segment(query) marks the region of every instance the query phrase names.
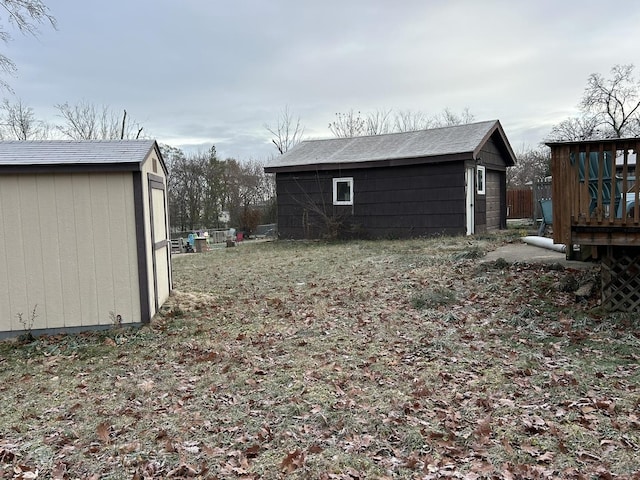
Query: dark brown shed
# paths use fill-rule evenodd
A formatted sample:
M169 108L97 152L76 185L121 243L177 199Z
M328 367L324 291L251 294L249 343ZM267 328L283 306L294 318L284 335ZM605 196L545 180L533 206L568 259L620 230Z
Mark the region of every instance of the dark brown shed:
M495 120L463 125L400 133L360 137L304 141L265 167L265 172L276 174L279 237L295 239L331 237L402 238L448 234L473 234L506 227L506 168L515 164L515 156L499 121Z

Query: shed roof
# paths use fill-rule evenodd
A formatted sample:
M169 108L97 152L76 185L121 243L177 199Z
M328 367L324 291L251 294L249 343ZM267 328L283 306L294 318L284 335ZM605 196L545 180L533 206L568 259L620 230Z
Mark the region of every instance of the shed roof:
M23 170L57 166L104 169L110 170L119 169L136 169L140 167L151 151L155 148L159 151L155 140L45 140L41 141L0 141L0 170Z
M265 167L265 171L272 172L284 170L305 169L305 167L326 168L348 164L355 167L380 161L407 160L446 156L458 158L463 157L476 158L481 148L492 135L497 133L510 165L515 164L515 156L498 119L468 124L407 132L368 136L303 141L286 153L274 159Z

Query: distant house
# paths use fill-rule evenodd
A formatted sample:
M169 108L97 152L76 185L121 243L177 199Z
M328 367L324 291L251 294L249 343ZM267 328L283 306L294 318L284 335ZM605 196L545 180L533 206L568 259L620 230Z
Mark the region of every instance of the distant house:
M266 166L264 172L276 174L276 181L279 237L292 239L332 237L402 238L448 234L472 234L506 228L506 168L515 164L515 156L499 120L410 132L361 137L304 141Z
M168 225L166 182L167 171L157 144L152 140L118 141L72 141L0 142L0 336L15 336L27 330L44 333L104 328L116 323L133 325L148 322L168 297L171 289L171 264Z

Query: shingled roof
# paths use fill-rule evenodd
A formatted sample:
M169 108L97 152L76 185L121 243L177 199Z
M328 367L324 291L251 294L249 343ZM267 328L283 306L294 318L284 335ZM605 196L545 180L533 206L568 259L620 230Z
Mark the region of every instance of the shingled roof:
M515 163L515 156L498 119L482 122L417 131L370 136L303 141L286 153L272 160L265 168L266 172L290 171L297 170L344 168L348 166L355 168L368 166L372 162L377 163L385 161L404 160L410 163L434 157L446 157L452 160L463 158L476 158L481 148L492 135L496 134L499 138L500 147L505 150L505 155Z
M142 163L153 149L158 147L155 140L111 140L97 141L89 140L77 141L55 140L46 140L42 141L0 141L0 171L15 170L42 169L48 167L63 167L79 169L92 167L105 170L121 169L134 170L139 169Z

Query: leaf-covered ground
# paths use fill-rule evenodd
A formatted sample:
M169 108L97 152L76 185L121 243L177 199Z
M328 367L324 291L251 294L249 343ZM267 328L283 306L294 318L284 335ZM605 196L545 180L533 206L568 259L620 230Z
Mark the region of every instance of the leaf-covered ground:
M0 343L0 475L4 478L110 478L378 479L484 478L640 478L640 330L637 315L608 314L598 307L595 296L576 302L575 288L597 279L597 269L571 270L555 266L481 262L483 253L496 247L500 237L336 243L271 242L174 257L174 295L153 324L138 330L118 330L74 336L41 337L30 343Z

